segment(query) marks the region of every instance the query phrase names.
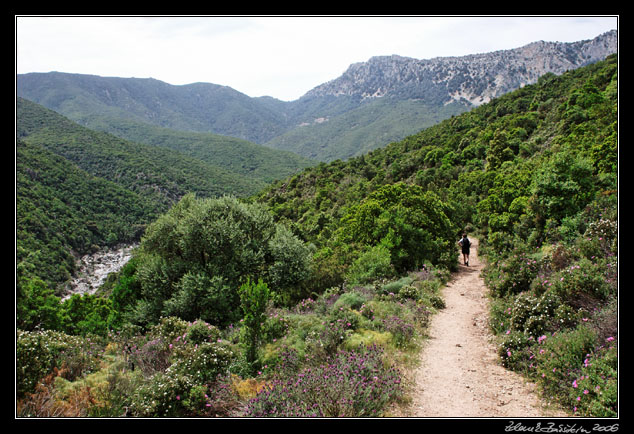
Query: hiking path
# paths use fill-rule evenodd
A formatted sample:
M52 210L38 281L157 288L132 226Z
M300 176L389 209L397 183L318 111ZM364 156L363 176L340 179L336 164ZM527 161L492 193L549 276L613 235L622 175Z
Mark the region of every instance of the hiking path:
M478 239L471 239L472 243L469 266L463 265L461 254L459 268L442 292L446 306L433 316L426 341L420 354L421 360L412 375L413 387L412 402L407 411L406 417L566 417L565 413L549 405L539 398L534 384L529 383L518 374L508 370L501 366L489 326L489 313L487 289L480 274L484 265L477 256Z

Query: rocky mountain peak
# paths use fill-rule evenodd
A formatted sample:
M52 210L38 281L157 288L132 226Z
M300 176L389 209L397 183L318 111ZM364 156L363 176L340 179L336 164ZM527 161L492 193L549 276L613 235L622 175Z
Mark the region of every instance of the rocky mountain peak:
M610 54L617 52L618 44L617 31L613 30L590 40L568 43L538 41L519 48L458 57L440 57L422 60L397 55L372 57L368 61L353 64L338 78L323 84L309 91L305 96L338 96L343 95L370 98L389 96L399 99L423 99L434 104L447 104L454 101L460 101L469 105L480 105L511 90L536 82L539 77L549 72L559 74L603 59Z

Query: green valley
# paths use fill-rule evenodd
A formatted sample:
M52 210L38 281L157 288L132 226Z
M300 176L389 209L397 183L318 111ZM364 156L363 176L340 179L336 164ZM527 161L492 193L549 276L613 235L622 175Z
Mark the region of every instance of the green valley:
M348 159L303 165L307 160L293 160L286 175L256 169L268 156L237 162L233 155L217 165L205 149L214 140L204 132L181 133L131 121L119 127L130 141L84 127L26 100L18 100L17 189L17 414L22 417L373 417L394 415L394 408L409 403L405 372L424 341L431 316L445 305L439 291L458 266L457 240L465 230L480 240L479 255L487 264L483 273L490 291L491 324L501 364L524 375L571 416L614 418L618 413L618 58L614 54L602 61L557 75L550 73L528 85L418 131L378 149L368 150ZM68 248L80 251L141 236L141 242L129 263L95 294L61 301L53 289L74 270ZM256 184L249 176L262 173Z

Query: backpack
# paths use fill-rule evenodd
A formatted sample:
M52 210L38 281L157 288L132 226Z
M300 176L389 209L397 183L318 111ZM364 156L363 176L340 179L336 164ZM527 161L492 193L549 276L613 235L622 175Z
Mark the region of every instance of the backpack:
M462 247L466 248L470 248L471 242L470 244L470 240L468 238L464 238L460 241L462 242Z

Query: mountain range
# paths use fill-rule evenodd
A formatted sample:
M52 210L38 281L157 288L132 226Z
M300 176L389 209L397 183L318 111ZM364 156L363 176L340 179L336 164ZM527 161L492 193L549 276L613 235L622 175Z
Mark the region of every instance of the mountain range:
M312 160L329 161L360 155L417 132L452 116L469 110L507 92L536 82L539 77L548 73L559 74L603 59L618 50L618 33L614 29L593 39L569 43L539 41L516 49L458 57L444 57L422 60L393 55L373 57L366 62L352 64L340 77L316 87L297 100L286 102L270 97L252 98L230 87L207 83L174 86L155 79L106 77L58 72L20 74L17 78L17 95L56 111L86 127L110 133L122 138L160 146L175 146L174 134L183 146L192 142L192 134L212 134L244 140L269 148L291 152Z

